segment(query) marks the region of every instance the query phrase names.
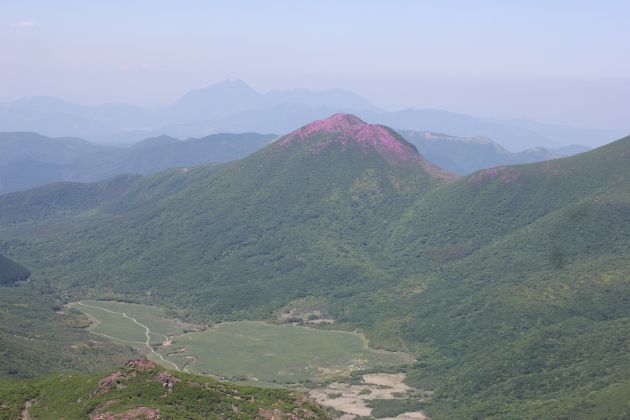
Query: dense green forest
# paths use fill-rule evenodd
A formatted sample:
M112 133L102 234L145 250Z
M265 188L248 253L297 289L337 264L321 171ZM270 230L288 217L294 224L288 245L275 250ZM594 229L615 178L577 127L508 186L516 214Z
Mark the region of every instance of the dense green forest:
M357 142L343 142L344 135L334 131L314 134L303 141L280 141L238 162L127 180L113 194L100 185L63 184L0 197L0 251L30 267L34 281L48 279L67 300L94 297L158 304L196 320L269 319L275 311L297 299L315 295L341 328L361 328L375 347L412 350L418 361L406 372L412 385L434 390L434 398L423 409L435 418L621 418L630 414L627 396L630 392L630 206L630 137L584 154L543 163L489 169L458 179L435 169L399 136L395 137L405 152L418 155L406 160ZM39 195L62 187L52 208ZM102 193L74 201L73 197L95 189ZM29 203L27 212L9 204Z
M90 371L101 370L106 366L115 366L135 356L136 352L129 347L111 343L105 339L97 339L85 329L91 323L84 315L63 307L64 303L56 290L43 284L26 283L18 286L0 286L0 379L31 377L62 371Z

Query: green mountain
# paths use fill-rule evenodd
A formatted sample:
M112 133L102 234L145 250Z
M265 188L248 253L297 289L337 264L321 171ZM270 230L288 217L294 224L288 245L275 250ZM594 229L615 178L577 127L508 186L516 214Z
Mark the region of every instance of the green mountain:
M33 380L10 381L0 382L0 417L10 419L17 418L40 419L141 419L294 419L298 418L321 419L331 418L319 407L299 393L276 389L266 389L234 385L218 382L212 379L164 370L147 360L129 361L125 366L107 374L85 374L59 375Z
M187 311L191 318L206 320L272 318L272 313L297 299L315 296L340 328L363 329L373 346L414 352L418 362L405 370L410 384L435 392L423 409L436 418L620 418L630 412L625 397L630 391L630 312L629 254L630 242L630 137L580 155L542 163L486 169L461 179L427 162L412 145L387 127L366 124L355 117L342 114L304 126L243 160L226 164L171 171L131 181L113 197L84 206L81 200L65 205L63 213L41 212L37 223L15 211L1 214L0 235L4 253L30 266L34 279L47 278L69 299L96 297L150 303ZM12 201L48 206L35 190L12 195ZM95 187L69 183L71 191Z
M85 182L94 182L122 174L150 175L170 168L195 166L200 164L225 162L240 159L266 146L278 136L253 133L219 133L200 138L191 138L184 141L165 135L145 139L128 147L116 147L91 144L83 140L70 138L48 138L35 133L0 133L0 193L20 191L58 181ZM467 138L429 132L398 130L402 136L417 147L420 153L429 161L451 172L466 175L478 170L501 165L537 162L575 154L589 150L581 145L556 149L533 148L514 154L489 139L481 137Z
M11 193L0 196L0 222L5 229L17 224L24 223L31 225L44 225L52 220L58 220L88 212L114 199L127 191L141 177L136 175L121 175L101 182L88 184L68 182L62 182L50 184L22 192Z
M58 138L51 138L30 132L0 132L0 165L4 165L8 163L23 159L31 159L35 161L54 163L68 163L88 153L93 152L99 147L79 138L62 137Z
M415 250L399 257L404 261L416 261L411 271L419 274L425 285L423 292L398 305L416 308L416 316L400 329L407 341L429 344L444 359L437 362L439 375L449 374L449 379L442 383L442 397L458 407L456 412L462 417L475 416L518 417L520 411L543 417L591 418L618 417L628 409L618 398L619 392L628 392L626 324L630 321L627 303L630 293L627 277L630 267L626 258L630 245L630 172L625 161L630 155L630 137L588 153L547 163L491 169L479 172L445 188L431 192L409 209L391 240L390 248Z
M385 127L368 125L352 116L340 115L304 127L245 159L223 167L199 167L188 172L174 171L140 180L118 199L100 207L100 215L111 213L113 218L78 226L69 233L35 236L27 246L31 254L43 258L37 266L45 269L39 273L81 293L97 289L99 294L116 297L126 294L136 297L139 289L162 301L167 301L216 318L262 316L293 298L313 293L356 293L357 289L368 289L396 279L369 260L382 246L382 232L395 222L420 194L455 178L424 160L413 146ZM63 253L63 262L48 252L53 249ZM170 193L157 197L153 192L166 190ZM14 199L27 196L26 192L13 194ZM17 221L9 218L5 224Z

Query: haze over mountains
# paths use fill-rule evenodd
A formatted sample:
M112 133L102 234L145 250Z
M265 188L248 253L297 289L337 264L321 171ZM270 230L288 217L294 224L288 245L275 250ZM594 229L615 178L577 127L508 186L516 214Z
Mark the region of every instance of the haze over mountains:
M422 155L430 161L445 169L460 175L467 175L481 169L504 165L531 163L569 156L587 151L589 148L576 145L550 149L538 147L514 153L510 152L499 144L486 137L474 137L468 138L430 132L420 132L408 130L398 130L402 136L416 146Z
M166 136L145 139L129 147L119 147L93 144L77 138L50 138L34 133L18 132L16 133L0 133L0 193L23 190L57 181L96 181L122 174L134 174L149 175L168 168L192 166L204 163L217 163L239 159L263 147L273 140L277 136L252 133L228 134L215 134L197 139L193 138L183 141Z
M368 122L381 123L398 129L435 132L464 137L484 136L493 139L512 152L538 147L553 148L577 144L593 147L606 143L624 134L613 130L585 129L538 123L527 120L495 121L438 110L423 109L410 109L393 112L384 111L354 93L339 89L316 91L301 89L285 91L271 91L262 95L240 80L232 81L228 80L205 88L191 91L173 103L159 108L144 108L122 104L108 104L96 106L85 106L50 97L31 97L0 105L0 131L33 131L50 137L71 136L103 143L132 143L147 137L167 135L179 138L201 137L220 132L253 132L282 134L316 119L324 118L337 112L352 112Z

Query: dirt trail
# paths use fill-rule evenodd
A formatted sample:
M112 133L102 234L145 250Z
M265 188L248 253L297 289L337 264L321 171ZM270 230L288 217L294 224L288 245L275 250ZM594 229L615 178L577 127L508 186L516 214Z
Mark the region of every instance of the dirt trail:
M165 338L166 342L170 342L170 338L160 333L156 333L152 332L147 326L141 323L134 318L127 315L126 313L122 312L113 311L109 309L93 305L85 304L79 300L78 304L82 306L103 310L110 313L121 315L135 323L141 327L145 329L146 341L143 343L123 340L100 333L94 333L96 334L110 338L116 340L129 343L144 344L150 350L150 354L154 354L165 363L169 364L174 367L178 372L181 369L174 363L170 361L165 359L160 353L156 352L150 344L150 335L153 334L161 336Z
M30 412L29 411L30 409L33 405L35 401L33 400L29 400L25 402L24 408L21 413L21 420L31 420Z

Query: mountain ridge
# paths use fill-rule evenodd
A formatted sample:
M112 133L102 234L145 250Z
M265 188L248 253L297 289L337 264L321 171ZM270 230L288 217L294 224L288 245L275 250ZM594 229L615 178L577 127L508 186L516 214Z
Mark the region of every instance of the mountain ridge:
M167 136L161 136L147 139L128 147L120 147L96 145L80 139L68 138L50 138L34 133L0 133L0 193L7 193L31 188L54 182L66 181L73 182L94 182L122 174L138 174L147 175L175 167L185 167L209 163L219 163L243 157L263 147L277 137L272 134L246 133L219 133L200 138L192 138L181 140Z
M469 137L481 135L494 139L513 152L533 147L555 147L588 140L599 145L622 135L615 130L593 130L521 121L496 121L443 111L427 109L409 109L390 112L380 109L358 95L342 89L332 89L320 91L297 89L285 91L274 90L264 94L258 92L242 81L225 81L199 89L195 89L169 104L152 109L120 104L107 104L96 106L85 106L54 98L44 97L25 98L0 105L0 131L36 131L49 136L69 135L103 143L130 143L147 137L165 134L177 137L201 137L218 132L240 132L247 131L285 133L296 127L337 112L353 113L370 122L380 122L399 129L442 132Z
M298 144L307 147L308 152L316 154L329 147L340 146L342 151L353 146L358 146L362 151L373 150L395 163L418 164L428 173L443 180L453 180L458 177L454 174L449 173L433 164L422 157L415 146L407 141L393 130L383 125L366 123L355 115L342 113L337 113L325 119L316 121L302 127L286 135L275 142L276 147Z
M417 147L420 152L430 161L445 169L460 175L467 175L479 170L499 166L533 163L541 161L545 161L586 152L591 149L581 146L570 146L554 149L547 149L539 147L528 149L515 153L509 151L488 137L462 137L432 132L421 132L410 130L397 130L400 134Z

